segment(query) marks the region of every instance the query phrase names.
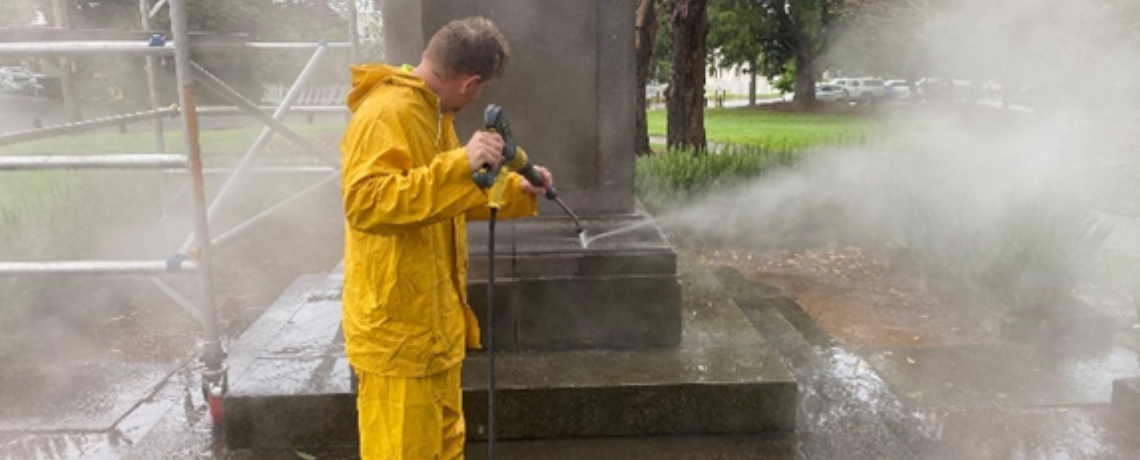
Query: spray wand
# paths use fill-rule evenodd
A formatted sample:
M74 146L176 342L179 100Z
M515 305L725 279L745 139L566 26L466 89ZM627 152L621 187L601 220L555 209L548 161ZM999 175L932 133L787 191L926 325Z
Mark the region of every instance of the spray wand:
M494 460L495 432L496 434L495 364L494 331L495 229L498 211L503 204L503 198L508 174L502 174L503 166L518 173L533 186L542 187L545 183L543 178L528 161L525 152L516 145L508 123L501 107L493 104L487 107L484 113L484 122L487 130L499 133L504 141L503 157L505 161L495 166L485 165L473 174L473 181L480 186L489 189L489 205L490 209L488 251L487 300L487 347L489 366L488 409L488 460ZM545 197L560 205L574 220L579 238L585 248L587 240L585 232L578 217L560 200L554 187L547 187Z

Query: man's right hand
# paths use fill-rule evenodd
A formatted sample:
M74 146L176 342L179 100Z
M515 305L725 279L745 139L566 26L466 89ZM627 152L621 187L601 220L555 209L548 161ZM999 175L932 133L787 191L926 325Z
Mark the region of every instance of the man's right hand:
M486 131L477 131L472 136L468 143L464 146L472 172L475 172L485 165L496 166L504 159L502 153L504 146L504 142L502 138L498 133Z

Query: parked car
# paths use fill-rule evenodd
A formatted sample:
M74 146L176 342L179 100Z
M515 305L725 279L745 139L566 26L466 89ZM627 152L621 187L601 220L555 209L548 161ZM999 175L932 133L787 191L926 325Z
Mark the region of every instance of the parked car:
M906 100L910 98L910 87L907 81L903 80L889 80L884 83L885 90L888 98L896 100Z
M882 80L875 78L839 78L831 81L830 84L840 86L847 90L848 94L849 100L855 101L861 104L870 104L886 98L886 89Z
M28 96L41 96L44 90L43 86L39 81L44 75L33 72L23 67L15 66L4 66L0 68L0 94L8 94Z
M934 77L921 79L916 85L916 89L920 98L925 101L971 101L977 99L978 94L971 81Z
M815 87L815 99L820 102L837 103L848 103L850 98L847 90L840 86L831 84L817 84Z

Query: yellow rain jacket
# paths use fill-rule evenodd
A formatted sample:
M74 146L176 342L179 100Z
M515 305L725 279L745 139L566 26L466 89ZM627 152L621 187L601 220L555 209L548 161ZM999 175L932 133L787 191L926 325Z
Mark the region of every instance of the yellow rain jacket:
M467 248L466 219L485 218L489 213L487 193L474 183L467 156L456 135L451 114L442 112L437 97L421 79L401 69L380 65L365 65L352 67L354 88L347 99L353 114L341 146L343 155L343 193L346 221L346 242L343 320L348 360L356 369L388 377L409 378L432 376L461 364L467 347L480 348L479 327L466 299ZM499 215L504 218L537 215L536 197L520 191L520 176L512 174Z

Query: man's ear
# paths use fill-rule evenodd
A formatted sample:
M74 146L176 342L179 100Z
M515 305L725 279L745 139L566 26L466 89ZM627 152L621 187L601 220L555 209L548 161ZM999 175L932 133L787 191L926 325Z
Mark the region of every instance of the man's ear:
M478 87L483 81L482 77L476 74L461 78L461 87L463 94L468 94L473 91L477 90Z

